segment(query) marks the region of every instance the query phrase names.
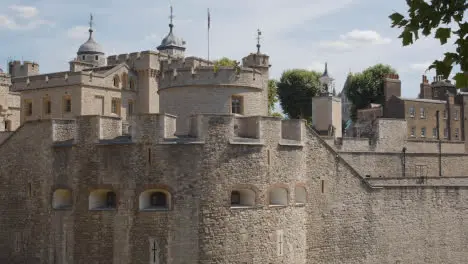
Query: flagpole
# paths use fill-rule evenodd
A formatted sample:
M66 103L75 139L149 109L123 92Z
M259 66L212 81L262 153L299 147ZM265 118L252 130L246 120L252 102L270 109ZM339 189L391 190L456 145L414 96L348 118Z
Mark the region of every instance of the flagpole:
M207 43L208 61L210 60L210 12L209 8L207 9L208 19L207 39Z

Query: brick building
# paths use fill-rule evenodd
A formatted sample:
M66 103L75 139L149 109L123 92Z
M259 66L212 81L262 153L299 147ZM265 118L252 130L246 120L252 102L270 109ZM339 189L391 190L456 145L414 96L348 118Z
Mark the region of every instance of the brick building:
M447 80L443 80L440 76L435 78L430 84L426 76L422 76L419 98L405 98L401 97L401 82L398 75L392 74L385 77L384 86L384 93L385 101L384 105L372 104L367 108L358 110L358 118L356 128L356 134L361 136L373 133L372 128L372 122L380 117L389 118L403 119L407 121L407 135L408 139L416 139L431 140L438 139L438 134L442 140L460 141L464 139L463 132L462 115L463 103L462 94L457 95L457 91L454 85Z

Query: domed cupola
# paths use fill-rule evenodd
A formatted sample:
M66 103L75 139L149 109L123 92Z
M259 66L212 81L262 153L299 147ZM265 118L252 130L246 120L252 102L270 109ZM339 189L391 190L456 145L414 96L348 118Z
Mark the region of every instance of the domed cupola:
M171 13L170 18L170 25L169 23L170 30L167 36L163 39L161 43L157 48L157 50L163 53L174 56L184 56L184 51L186 50L185 45L186 44L184 40L174 35L173 30L174 25L173 24L173 9L171 5L170 10Z
M101 45L94 40L93 35L93 28L92 30L93 22L93 17L91 14L90 19L89 37L87 41L79 47L77 54L78 55L77 60L83 62L91 64L97 67L106 65L106 61L105 54Z

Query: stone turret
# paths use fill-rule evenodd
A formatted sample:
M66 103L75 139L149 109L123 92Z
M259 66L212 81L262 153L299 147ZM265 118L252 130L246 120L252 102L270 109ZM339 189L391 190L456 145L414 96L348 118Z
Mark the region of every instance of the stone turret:
M20 61L12 61L8 64L9 68L8 72L12 78L28 76L36 75L39 74L39 66L37 63L30 61L24 61L23 63Z
M325 68L324 72L320 78L321 90L320 95L312 98L312 123L314 128L319 134L324 135L332 136L336 138L342 137L342 115L341 98L334 96L331 92L334 87L334 79L329 75L328 70L327 63L325 63Z
M174 35L173 28L174 28L173 19L173 8L171 5L170 10L171 13L170 18L170 22L169 26L170 30L167 36L163 39L161 43L157 48L157 50L161 52L169 55L175 57L184 57L184 53L186 49L184 44L186 44L184 40Z
M91 14L90 18L89 37L87 41L79 47L76 60L71 62L70 65L71 71L76 71L82 68L97 67L105 66L107 64L105 54L103 48L94 40L93 35L93 17Z

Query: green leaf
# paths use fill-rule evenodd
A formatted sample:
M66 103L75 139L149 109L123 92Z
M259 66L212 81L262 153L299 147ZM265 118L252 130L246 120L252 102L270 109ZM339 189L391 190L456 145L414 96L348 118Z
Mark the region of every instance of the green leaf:
M400 24L404 18L404 16L399 13L396 12L392 14L388 17L392 20L393 25L391 26L393 27Z
M413 40L411 31L410 31L406 29L401 33L402 34L398 37L402 39L403 46L407 46L413 44Z
M456 88L468 88L468 74L464 74L460 72L455 75L453 79L456 81Z
M451 29L449 28L438 28L435 34L435 38L439 39L442 45L446 44L448 39L450 38L451 33Z

